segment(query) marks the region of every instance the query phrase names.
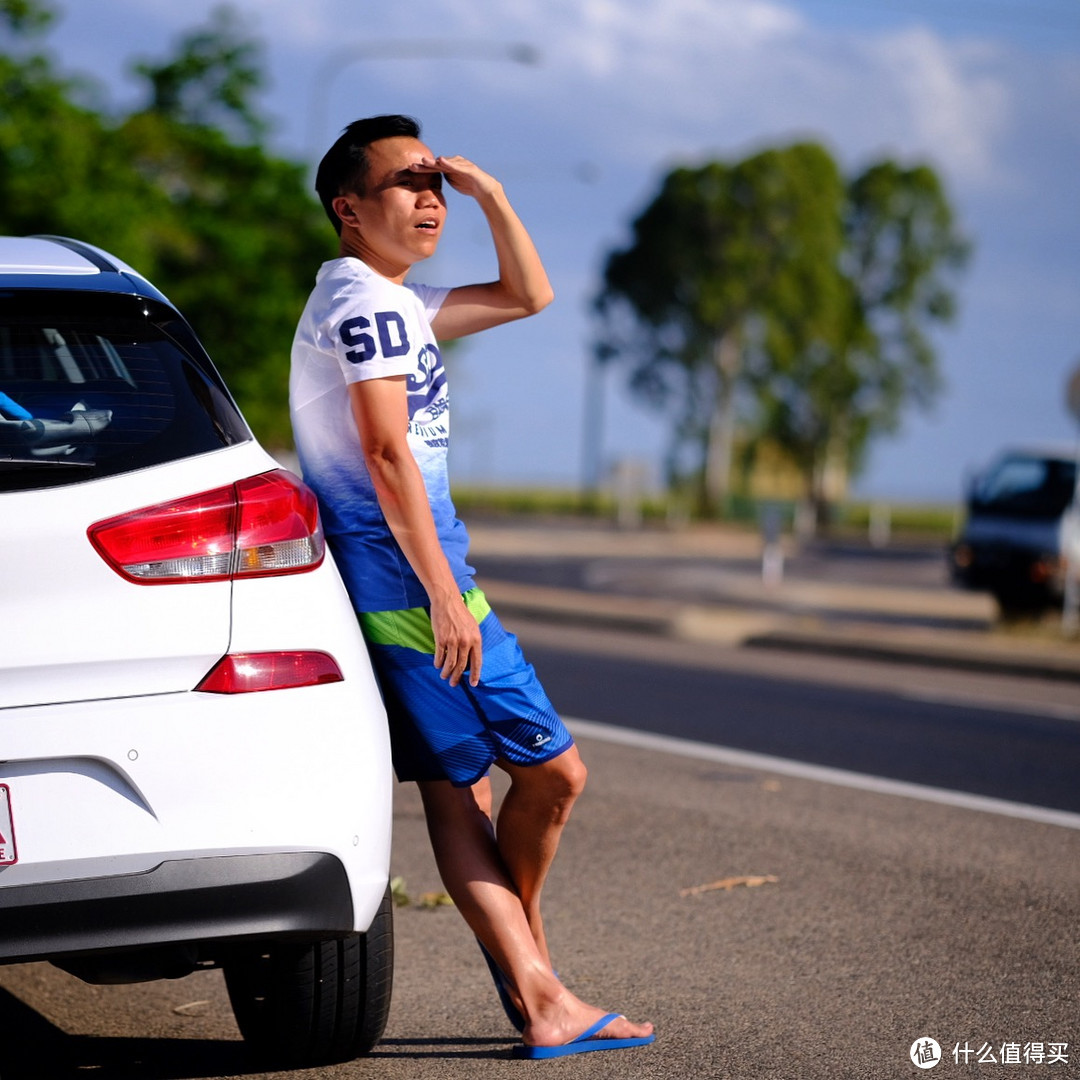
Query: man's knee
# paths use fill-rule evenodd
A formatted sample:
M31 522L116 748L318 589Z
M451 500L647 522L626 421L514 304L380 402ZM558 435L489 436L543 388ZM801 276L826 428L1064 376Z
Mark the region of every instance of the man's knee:
M542 779L547 797L552 804L565 808L566 813L584 790L587 779L587 769L575 747L571 747L568 751L536 768Z
M587 778L587 770L578 753L576 746L571 745L569 749L558 756L543 763L524 766L510 764L504 761L498 764L510 775L513 789L523 798L532 800L545 806L557 808L561 815L567 813L584 789Z
M584 790L589 772L575 749L571 752L560 756L556 761L560 762L563 777L567 793L572 799L576 799Z

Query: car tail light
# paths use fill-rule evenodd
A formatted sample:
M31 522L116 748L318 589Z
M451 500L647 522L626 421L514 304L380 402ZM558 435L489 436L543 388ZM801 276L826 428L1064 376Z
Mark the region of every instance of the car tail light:
M953 559L954 565L961 569L967 569L971 567L974 561L974 554L972 549L969 545L963 544L958 544L953 551Z
M1061 572L1062 562L1054 556L1043 556L1032 563L1029 568L1029 579L1036 584L1043 584L1053 579Z
M285 651L278 652L231 654L222 658L195 689L199 691L220 694L236 694L310 686L343 681L343 675L336 661L327 653L310 651Z
M142 585L218 581L242 577L284 574L312 570L322 562L325 550L315 496L297 477L282 469L199 494L148 507L96 523L88 531L89 540L103 557L124 578Z

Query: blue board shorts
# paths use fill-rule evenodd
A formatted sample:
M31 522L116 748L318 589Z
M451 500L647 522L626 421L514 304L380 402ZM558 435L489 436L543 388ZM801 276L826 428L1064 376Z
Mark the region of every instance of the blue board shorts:
M428 608L359 613L360 626L367 642L388 715L394 768L399 781L448 780L456 786L469 786L481 779L497 760L525 766L546 762L565 752L574 742L546 695L531 665L525 659L514 635L504 629L479 588L473 588L462 597L481 628L483 654L480 684L472 688L465 677L453 688L434 665L435 645Z

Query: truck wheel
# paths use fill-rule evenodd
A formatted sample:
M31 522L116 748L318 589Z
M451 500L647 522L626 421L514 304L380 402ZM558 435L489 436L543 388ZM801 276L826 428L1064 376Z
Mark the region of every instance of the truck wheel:
M267 942L235 954L223 964L227 990L241 1035L259 1057L283 1066L309 1067L351 1060L370 1051L383 1034L391 998L393 962L392 904L389 889L367 933L312 943Z

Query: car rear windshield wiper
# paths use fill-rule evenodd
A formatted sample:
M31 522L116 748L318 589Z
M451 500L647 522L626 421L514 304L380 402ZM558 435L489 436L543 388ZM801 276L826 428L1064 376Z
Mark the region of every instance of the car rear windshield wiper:
M55 458L0 458L0 471L47 470L73 469L78 470L95 469L96 462L67 460Z

